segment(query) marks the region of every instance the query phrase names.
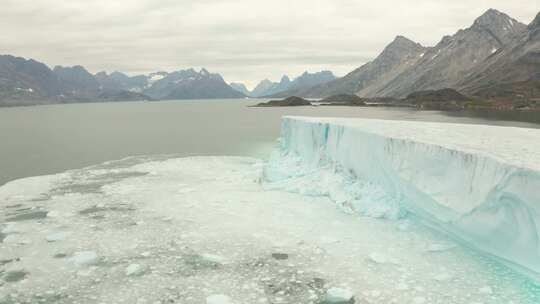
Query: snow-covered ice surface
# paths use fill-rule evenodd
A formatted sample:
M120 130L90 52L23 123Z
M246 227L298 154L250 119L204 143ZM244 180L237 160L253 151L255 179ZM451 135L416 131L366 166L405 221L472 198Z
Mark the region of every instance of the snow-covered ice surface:
M266 190L260 178L265 164L256 159L227 157L201 157L170 159L155 157L137 157L49 176L28 178L11 182L0 188L0 299L0 303L272 303L325 303L353 295L356 303L539 303L540 289L527 278L484 256L461 246L408 218L391 221L349 215L338 208L329 198L322 196L313 197L282 190Z
M174 159L132 158L56 175L30 178L14 181L0 188L2 242L0 249L0 303L318 303L352 294L356 303L538 303L540 289L525 277L480 254L460 246L410 219L391 221L347 215L326 197L311 197L280 190L264 190L260 178L265 164L256 159L223 157L197 157Z
M264 171L265 189L279 189L314 196L327 196L345 211L384 219L410 219L441 231L467 246L476 248L540 282L540 130L520 128L360 119L285 117L283 121L281 147Z

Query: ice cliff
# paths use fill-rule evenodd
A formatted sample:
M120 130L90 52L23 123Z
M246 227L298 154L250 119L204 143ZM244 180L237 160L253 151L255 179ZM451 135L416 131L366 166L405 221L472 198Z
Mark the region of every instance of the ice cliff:
M457 241L488 254L540 281L540 130L532 129L476 125L355 119L283 117L280 148L270 159L263 172L263 184L268 189L281 189L313 196L329 196L341 208L347 212L388 219L409 218L448 234Z

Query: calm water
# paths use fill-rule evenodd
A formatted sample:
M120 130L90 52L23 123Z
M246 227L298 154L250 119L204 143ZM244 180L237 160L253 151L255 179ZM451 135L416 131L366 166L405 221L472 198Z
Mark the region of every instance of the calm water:
M289 108L251 108L246 106L256 102L243 100L214 100L210 101L186 101L78 104L9 108L0 108L0 185L17 178L61 172L67 169L78 168L110 160L136 155L171 154L180 156L195 155L235 155L265 157L273 147L279 134L281 115L292 115L378 118L381 119L412 120L502 125L540 128L540 113L444 112L389 108L313 107Z

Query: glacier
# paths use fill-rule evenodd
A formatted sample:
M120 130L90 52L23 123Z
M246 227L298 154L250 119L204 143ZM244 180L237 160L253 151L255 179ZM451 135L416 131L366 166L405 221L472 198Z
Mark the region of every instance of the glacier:
M289 117L283 117L279 148L264 168L262 180L267 190L284 190L310 196L327 196L346 212L391 220L410 219L450 236L455 241L483 252L540 282L540 130L534 129L441 123L340 118Z
M532 222L536 222L534 188L526 174L502 184L497 178L512 167L534 171L534 151L527 150L537 133L523 129L487 129L483 127L375 121L349 121L285 118L280 147L270 159L218 156L176 158L169 156L137 156L56 174L15 180L0 187L0 303L178 303L193 304L222 302L238 304L281 303L309 304L336 301L362 303L509 303L540 304L540 285L529 275L534 272L533 253L519 256L517 248L534 248ZM507 133L523 132L521 151L513 147L514 160L507 160L508 153L484 155L485 147L475 147L475 132L488 132L483 142L486 147L507 140ZM514 235L506 250L486 241L496 228L504 241ZM473 175L464 169L482 157L486 162ZM498 190L489 190L489 185L476 186L479 177L491 178ZM494 256L527 270L525 274L501 264ZM471 183L463 194L444 190L447 185L459 191L467 180ZM482 252L460 244L482 246ZM506 223L520 223L506 232ZM501 198L489 203L482 203L490 197ZM456 174L452 184L446 172ZM475 129L467 134L462 132L468 127ZM412 128L417 128L418 134L413 136ZM432 164L425 173L426 162Z

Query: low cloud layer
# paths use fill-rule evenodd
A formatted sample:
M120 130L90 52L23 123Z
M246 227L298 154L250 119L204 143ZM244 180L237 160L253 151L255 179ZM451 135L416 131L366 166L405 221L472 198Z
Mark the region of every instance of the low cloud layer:
M33 58L51 65L83 65L92 72L117 70L132 74L163 70L169 71L193 67L205 67L211 71L221 73L227 80L244 82L251 86L263 78L277 80L284 74L295 76L306 70L315 71L328 69L342 75L372 59L398 34L427 45L435 45L443 35L452 34L461 28L467 27L488 8L498 9L523 22L529 23L540 9L539 0L457 0L453 1L433 0L370 1L358 0L278 0L270 1L248 0L93 0L1 0L0 21L0 53Z

